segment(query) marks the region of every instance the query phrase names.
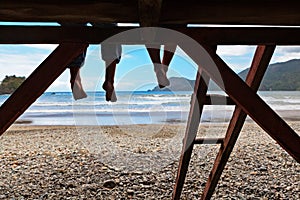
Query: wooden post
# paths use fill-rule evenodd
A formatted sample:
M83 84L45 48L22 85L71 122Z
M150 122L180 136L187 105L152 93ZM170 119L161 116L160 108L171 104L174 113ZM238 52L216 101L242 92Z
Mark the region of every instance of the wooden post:
M179 165L175 185L173 191L173 195L172 200L179 200L180 198L186 175L194 144L194 141L196 137L201 117L202 112L205 102L209 79L205 72L199 68L197 75L195 84L193 97L191 103L190 109L185 136L183 142L183 146L179 163Z

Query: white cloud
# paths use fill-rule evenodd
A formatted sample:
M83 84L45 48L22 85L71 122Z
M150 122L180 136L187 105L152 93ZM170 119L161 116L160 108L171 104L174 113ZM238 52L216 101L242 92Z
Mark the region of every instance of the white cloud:
M124 53L126 54L122 54L121 57L122 61L124 59L130 59L134 58L134 56L128 53Z
M41 53L40 51L32 51L32 44L28 46L24 45L19 45L17 46L3 46L3 48L0 48L0 81L3 80L6 75L12 75L29 77L32 72L42 63L51 52L52 51L45 51L45 53ZM69 84L68 75L62 75L54 82L50 88L53 91L57 90L61 91L65 91L69 88ZM55 49L55 45L34 45L34 48L49 50ZM31 48L26 48L30 46Z
M276 48L276 52L279 53L299 53L300 51L300 47L298 46L279 46Z
M52 51L59 45L55 44L22 44L24 45L20 45L20 47L25 46L23 47L28 47L37 49L46 50Z
M300 47L298 46L280 46L276 48L274 55L272 59L271 63L282 62L284 62L293 59L300 59Z
M0 60L0 79L2 80L5 76L6 75L11 75L24 76L28 77L33 70L45 59L47 55L41 54L17 54L1 53Z
M252 52L255 48L254 46L238 45L231 46L231 45L226 46L222 45L217 47L217 54L221 56L240 56L248 54Z

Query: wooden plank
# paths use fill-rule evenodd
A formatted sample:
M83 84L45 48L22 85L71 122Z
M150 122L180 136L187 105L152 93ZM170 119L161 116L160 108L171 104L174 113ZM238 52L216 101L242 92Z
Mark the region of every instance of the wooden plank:
M80 43L82 42L92 44L99 44L104 40L112 36L124 31L129 30L128 28L107 28L91 27L85 26L79 27L63 26L65 27L57 26L0 26L0 33L1 31L0 40L0 44L48 44L71 43ZM139 37L138 33L135 35L138 39ZM15 34L17 33L23 33L21 34ZM124 38L124 44L126 41Z
M197 138L194 140L194 144L223 144L224 140L224 138Z
M221 45L254 45L261 44L266 45L270 44L283 45L300 45L300 28L256 27L249 28L243 27L230 28L218 27L198 27L180 28L169 26L170 28L183 33L189 36L197 41L201 41L202 44ZM0 44L58 44L62 42L86 42L92 44L98 44L110 37L119 33L132 29L127 27L104 28L94 27L71 27L49 26L8 26L0 25ZM131 32L130 37L120 37L118 42L125 44L144 44L144 40L142 42L139 31ZM162 44L169 42L167 41L158 41ZM21 34L14 34L16 33L23 33Z
M42 2L27 0L24 1L20 0L1 0L0 15L1 21L34 22L58 22L56 21L65 22L104 22L108 23L119 22L138 22L138 8L137 1L129 0L105 1L82 1L78 0L70 1L46 0L40 1Z
M198 71L194 88L194 92L191 104L185 135L183 142L183 146L180 158L179 165L172 198L174 200L179 200L182 190L184 183L190 160L194 144L194 141L196 137L204 105L205 98L208 87L207 87L209 80L208 76L200 69Z
M298 162L300 162L300 150L299 146L300 142L300 138L298 134L273 110L236 74L232 71L222 59L215 53L208 51L211 58L214 63L212 63L208 60L204 60L209 62L204 65L200 65L203 69L209 76L212 79L218 84L220 88L224 90L230 97L239 106L262 128L284 149ZM197 56L195 53L195 49L192 49L186 45L182 44L179 46L197 63L201 63L201 56Z
M300 1L288 0L283 1L279 0L242 0L244 1L234 0L225 1L223 0L197 1L189 0L183 1L163 0L162 9L160 20L162 24L185 24L190 23L213 24L260 24L293 25L300 25ZM70 1L46 0L41 1L23 0L1 0L0 15L1 21L23 21L46 22L66 21L71 22L128 22L130 23L139 21L137 0L100 1L91 0L87 1L78 0Z
M201 44L218 45L298 45L300 41L299 37L297 38L297 34L299 36L299 33L300 27L295 27L291 28L285 27L190 27L188 28L175 28L175 30L187 35L197 41L201 42Z
M211 171L206 184L201 199L210 199L220 178L223 171L232 151L237 140L240 132L246 119L247 115L238 105L236 107L231 120L225 136L224 142L218 153ZM253 91L257 91L259 87L268 66L274 52L276 46L258 46L255 53L250 70L249 71L245 82L246 82Z
M177 22L176 23L186 24L190 23L211 24L235 24L244 25L242 24L251 25L255 24L266 25L299 25L299 15L298 11L300 7L300 2L285 1L283 2L279 0L261 0L263 1L255 0L245 0L241 1L237 0L226 0L228 1L221 0L199 1L170 1L172 0L166 2L162 9L163 15L161 15L161 22L165 24Z
M23 83L2 105L0 108L0 135L2 135L17 118L37 99L66 68L67 64L68 64L79 54L84 51L88 44L61 44L43 61Z
M234 101L231 101L233 100L229 97L220 95L213 94L209 94L211 95L206 95L205 101L204 104L207 105L236 105Z
M143 27L147 27L158 26L160 17L161 11L162 0L140 0L138 1L139 11L139 21L141 26Z

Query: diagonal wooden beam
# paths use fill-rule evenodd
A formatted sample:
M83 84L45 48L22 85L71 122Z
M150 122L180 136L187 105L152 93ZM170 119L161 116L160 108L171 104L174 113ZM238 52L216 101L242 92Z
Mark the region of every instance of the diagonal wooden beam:
M214 164L207 181L201 199L210 199L220 178L223 171L232 151L237 140L240 132L246 119L247 115L239 106L236 106L231 120L228 128L226 134L224 141L221 147L215 160ZM246 82L253 91L257 91L259 87L268 66L274 52L276 46L258 46L255 53L250 70L249 71L245 82Z
M214 63L210 63L207 65L200 66L204 68L203 69L209 76L212 79L218 84L220 88L224 90L229 96L239 106L262 128L284 149L298 162L300 162L300 150L299 146L300 142L300 137L284 120L261 99L238 75L234 73L220 57L214 52L208 51L209 55ZM181 44L181 48L189 55L194 59L196 63L201 63L200 57L195 54L194 49L190 49L188 46Z
M75 44L61 44L43 61L23 83L2 105L0 108L0 135L2 135L17 118L41 95L66 68L67 65L78 55L86 49L88 45L81 43Z
M193 97L191 103L187 126L183 142L183 146L180 159L179 161L179 165L176 179L175 184L173 191L173 195L172 200L176 200L180 199L180 197L184 183L190 160L194 144L194 141L196 137L201 117L203 108L205 103L206 95L208 87L209 78L204 71L199 68L197 75L195 84Z

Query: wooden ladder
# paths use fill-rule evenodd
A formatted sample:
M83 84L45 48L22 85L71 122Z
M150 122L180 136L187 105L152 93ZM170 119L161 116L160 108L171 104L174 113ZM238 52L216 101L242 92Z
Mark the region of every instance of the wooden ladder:
M175 184L172 199L179 200L183 187L193 149L194 144L221 144L221 146L205 186L201 199L210 199L214 191L219 179L232 151L247 116L247 114L238 106L236 106L234 111L226 133L225 138L196 138L204 105L212 105L211 96L207 96L208 85L210 78L199 66L194 89L194 93L192 97L190 111L188 119L187 126L183 142L183 146L181 155ZM245 83L256 93L265 73L275 49L274 45L269 46L258 46L255 53L250 70L249 71ZM235 105L235 103L228 97L226 97L226 105ZM220 105L224 100L224 97L221 97L223 100L218 101L218 97L213 97L216 101L212 102L216 105L216 103Z

